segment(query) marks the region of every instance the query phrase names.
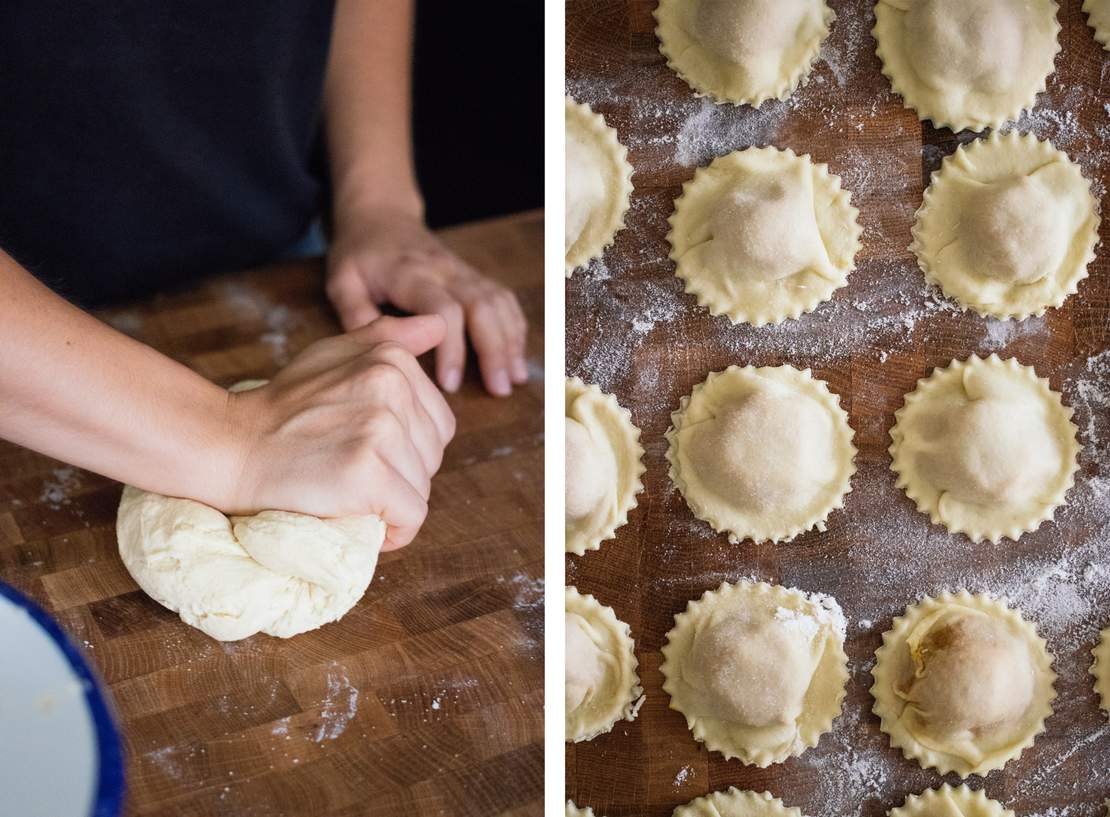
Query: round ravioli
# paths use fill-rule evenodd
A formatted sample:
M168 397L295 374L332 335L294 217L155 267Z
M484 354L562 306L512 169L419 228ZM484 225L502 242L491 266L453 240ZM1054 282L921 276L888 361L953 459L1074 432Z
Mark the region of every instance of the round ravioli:
M1087 265L1094 259L1099 227L1098 204L1080 170L1065 154L1033 136L1009 132L962 145L944 161L926 191L914 225L912 249L928 281L938 284L947 295L983 315L1004 318L1024 318L1061 305L1087 274Z
M618 140L616 131L586 105L567 98L565 102L565 143L566 151L565 182L565 273L568 278L573 271L600 256L623 226L624 216L629 206L632 189L632 169L627 160L627 150Z
M667 431L669 474L695 515L720 532L727 532L731 541L788 541L814 526L821 530L830 511L842 507L854 469L855 449L848 417L824 382L813 378L810 371L784 367L737 367L710 374L672 414L673 427Z
M1079 448L1070 410L1031 367L993 355L987 358L971 357L937 370L918 384L895 415L890 451L899 486L933 522L977 541L999 542L1004 536L1014 540L1052 518L1073 482Z
M1088 15L1088 23L1094 30L1094 37L1105 49L1110 50L1110 0L1085 0L1081 9Z
M1095 680L1095 690L1099 694L1101 706L1105 711L1110 712L1110 626L1101 632L1099 644L1092 651L1094 661L1090 670Z
M937 788L927 790L921 794L908 796L904 804L888 812L888 817L1014 817L1014 813L1004 808L999 802L988 798L982 790L972 790L965 784L955 788L946 783Z
M830 174L826 165L813 163L808 156L798 156L792 151L769 147L745 149L717 158L685 184L670 220L671 259L676 262L676 275L685 281L685 289L714 315L726 315L733 323L774 324L812 310L845 284L861 242L857 211L837 176Z
M661 0L655 12L660 49L671 68L691 86L698 95L709 95L724 102L757 106L769 98L785 99L796 89L810 71L835 15L824 0Z
M643 450L639 443L640 432L632 423L630 413L619 405L613 396L604 393L595 385L587 385L577 378L568 378L565 387L565 550L578 555L599 548L602 541L613 537L617 529L627 522L627 513L637 505L636 496L642 489L641 475L645 469L641 461Z
M671 817L803 817L800 809L793 807L786 807L781 800L766 792L743 791L731 786L727 791L713 792L676 808Z
M665 679L664 690L671 696L670 707L683 713L694 736L710 750L763 768L814 747L839 713L848 675L844 650L845 624L842 612L833 598L774 585L744 581L736 584L725 583L688 604L685 611L677 615L662 652L664 660L660 670Z
M1054 71L1054 59L1059 50L1056 0L878 0L875 7L876 24L873 31L884 74L890 79L893 89L922 120L931 120L937 128L983 130L1017 118L1023 109L1033 107L1037 93L1044 91L1047 77Z
M1043 730L1055 695L1052 659L1034 627L1000 600L963 591L923 599L896 618L877 652L873 686L874 710L894 747L900 747L907 758L916 759L923 768L935 768L940 774L985 775L1019 756Z
M581 594L573 587L565 587L565 718L566 742L577 742L587 740L609 731L618 720L634 720L642 701L642 691L636 671L637 663L629 626L618 619L611 608L600 604L593 596Z

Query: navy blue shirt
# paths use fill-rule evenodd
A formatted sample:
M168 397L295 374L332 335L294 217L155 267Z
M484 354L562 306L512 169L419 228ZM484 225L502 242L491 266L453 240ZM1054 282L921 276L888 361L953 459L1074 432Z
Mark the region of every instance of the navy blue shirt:
M5 0L0 6L0 247L63 295L85 305L146 295L209 273L261 264L295 242L318 213L325 185L320 136L322 87L334 14L330 0L113 0Z

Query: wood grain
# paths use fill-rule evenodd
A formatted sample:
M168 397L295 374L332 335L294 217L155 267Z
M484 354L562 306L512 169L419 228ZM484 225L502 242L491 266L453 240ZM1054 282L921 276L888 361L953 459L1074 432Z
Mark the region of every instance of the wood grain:
M51 610L96 667L114 698L128 757L129 815L481 815L542 813L543 657L542 216L532 213L450 229L442 237L465 258L515 289L531 321L528 347L532 381L504 401L486 397L471 366L462 391L448 399L458 418L458 433L433 484L429 520L412 546L383 556L372 584L362 601L341 621L286 641L262 635L222 645L187 626L140 591L119 560L114 530L120 485L0 441L0 576ZM225 386L244 378L267 377L307 343L339 330L323 294L320 261L297 261L214 279L190 291L102 313L104 319Z
M1110 732L1086 673L1098 630L1110 621L1110 504L1102 487L1110 469L1110 368L1103 353L1110 339L1110 263L1104 244L1077 296L1042 318L1009 325L961 312L926 286L908 248L912 221L928 176L969 134L954 135L925 125L892 94L874 53L872 0L833 0L838 17L810 81L786 103L769 102L757 111L701 101L666 65L654 37L653 0L571 1L566 5L567 92L604 115L630 150L635 189L626 228L600 262L577 272L567 283L567 373L598 384L631 410L646 445L645 491L627 526L598 551L567 559L566 582L595 595L632 627L647 700L637 720L592 741L566 746L567 796L607 817L661 817L696 796L732 785L771 792L810 815L860 814L875 817L942 779L892 750L870 711L871 660L891 619L922 594L963 586L1011 596L1047 637L1058 671L1056 712L1031 751L985 779L971 779L1019 814L1101 815L1110 790ZM1058 519L1015 543L974 545L929 523L895 487L886 450L894 412L917 379L954 358L993 351L1033 364L1074 407L1084 446L1079 479ZM660 648L677 612L720 581L752 577L835 595L849 618L850 681L843 714L818 748L762 771L703 750L661 689ZM681 397L713 370L746 364L811 366L850 411L860 467L844 510L832 514L827 531L804 534L789 545L732 545L693 516L667 476L664 434ZM699 164L751 144L772 144L810 154L843 178L864 225L864 246L848 286L810 316L758 331L707 315L674 277L666 236L674 199ZM1062 49L1046 94L1018 127L1048 138L1078 161L1104 203L1110 176L1110 59L1094 40L1077 0L1063 0L1059 13Z

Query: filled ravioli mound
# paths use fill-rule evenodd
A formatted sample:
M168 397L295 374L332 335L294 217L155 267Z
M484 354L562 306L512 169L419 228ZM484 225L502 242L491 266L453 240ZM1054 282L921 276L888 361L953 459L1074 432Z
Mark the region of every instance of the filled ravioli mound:
M800 174L780 177L769 175L754 175L745 185L733 188L722 197L710 219L710 242L705 251L706 264L715 273L722 276L733 276L752 281L775 282L808 270L831 274L831 267L814 213L812 185Z
M727 617L696 634L690 656L687 677L690 684L701 689L708 709L714 717L751 727L792 726L799 719L815 665L812 641L818 627L814 621L811 632L807 633L783 620L736 617Z
M1002 94L1011 90L1016 79L1020 78L1029 13L1024 3L1016 3L1011 0L920 0L909 4L904 21L907 58L922 83L937 90L961 89L988 94Z
M1035 696L1036 672L1027 641L1011 629L1007 622L980 611L956 607L923 620L911 631L907 640L912 672L897 683L894 691L907 702L907 718L912 732L924 743L939 742L947 749L970 760L978 759L976 754L961 750L961 744L974 744L1008 737L1022 725Z
M596 440L585 425L573 418L567 417L565 423L565 514L568 525L588 520L614 498L616 485L615 464L606 440Z
M701 483L731 505L758 513L766 513L783 506L804 507L811 503L837 475L839 462L835 452L833 421L827 409L808 396L780 387L770 387L745 396L738 403L726 405L714 418L691 427L689 458L697 470Z
M612 657L606 654L591 637L589 625L581 615L568 611L565 616L565 704L568 715L576 713L581 709L590 707L598 697L612 693L612 687L615 681L615 663Z
M938 490L951 494L963 502L985 505L1020 505L1036 502L1064 466L1064 453L1041 407L1035 403L986 396L945 406L937 411L933 440L919 455L919 468Z
M694 17L693 36L709 51L724 60L738 65L755 64L751 66L754 74L761 68L769 72L778 72L782 54L796 41L801 24L812 14L814 0L698 0ZM764 66L758 64L763 60L771 64Z
M839 713L847 674L844 650L845 622L838 603L830 597L765 583L742 581L736 584L726 583L688 604L686 610L677 616L662 651L665 660L660 667L673 708L683 713L696 739L705 742L707 749L763 767L801 753L816 743Z
M985 185L967 206L962 208L967 232L960 235L959 242L968 269L1003 283L1022 285L1038 281L1056 272L1065 257L1073 228L1065 223L1064 212L1050 189L1035 176L1021 175Z
M565 249L568 253L579 240L605 198L605 172L604 159L598 146L590 140L582 138L568 127L566 138Z

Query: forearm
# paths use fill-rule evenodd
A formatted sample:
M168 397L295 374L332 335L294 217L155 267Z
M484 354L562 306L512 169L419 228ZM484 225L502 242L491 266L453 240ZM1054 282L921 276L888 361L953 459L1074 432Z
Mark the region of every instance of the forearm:
M411 75L413 0L338 0L325 86L324 108L335 217L340 228L344 220L381 207L400 209L422 217L423 205L415 178L411 144Z
M187 368L98 321L50 291L7 255L0 251L0 437L64 461L149 490L221 504L233 479L236 457L226 425L227 393Z

